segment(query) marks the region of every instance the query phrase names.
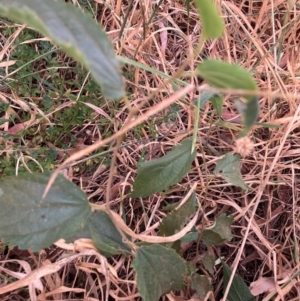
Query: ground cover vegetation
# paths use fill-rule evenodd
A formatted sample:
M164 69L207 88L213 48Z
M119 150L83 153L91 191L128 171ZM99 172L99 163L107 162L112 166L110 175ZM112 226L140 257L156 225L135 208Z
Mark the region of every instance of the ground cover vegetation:
M224 1L220 4L210 0L174 1L75 0L71 1L0 0L0 127L0 209L0 300L222 300L299 300L299 257L298 146L299 102L298 83L299 5L294 1Z

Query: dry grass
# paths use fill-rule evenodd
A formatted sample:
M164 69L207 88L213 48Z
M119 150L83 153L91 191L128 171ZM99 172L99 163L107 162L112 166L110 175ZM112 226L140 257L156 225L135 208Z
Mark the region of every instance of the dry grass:
M299 272L299 203L298 199L300 159L299 115L299 54L300 6L283 0L261 1L232 0L223 2L220 6L226 25L226 31L222 39L207 42L198 58L190 63L186 70L191 71L207 56L237 63L252 71L261 91L259 121L279 125L279 128L255 127L251 133L255 148L252 154L242 159L241 169L244 181L252 188L245 193L212 176L216 160L225 153L233 150L236 132L228 128L215 126L214 122L217 118L208 104L201 115L198 134L199 140L197 158L189 175L167 195L154 195L142 201L133 200L128 197L141 155L147 160L160 157L175 144L192 133L194 117L191 102L196 96L195 88L190 90L184 101L176 102L176 106L158 107L174 93L174 88L158 75L136 68L125 66L127 89L131 94L128 102L117 106L105 103L101 107L107 114L114 117L106 133L101 133L97 127L97 117L74 128L74 132L83 132L82 139L69 155L77 156L77 160L65 169L66 175L81 186L91 201L101 204L108 198L111 208L126 217L128 226L137 233L155 234L158 223L165 214L162 210L164 201L173 202L181 200L190 186L197 182L197 196L201 204L202 215L197 224L198 231L210 224L223 212L234 215L233 240L219 247L214 247L209 250L216 258L221 257L249 284L263 277L271 277L274 281L275 298L262 293L256 300L300 300L299 277L286 282ZM101 0L91 3L98 19L114 43L117 54L138 61L169 75L174 74L182 63L192 52L200 36L201 28L197 13L192 8L189 23L184 1L165 1L156 9L155 1L133 1L131 9L127 1L113 0L104 5ZM29 251L21 252L16 249L7 252L2 249L0 268L2 272L0 288L37 269L41 273L33 276L31 283L34 287L44 286L44 293L37 297L40 300L139 300L135 279L129 260L121 256L106 260L93 252L81 241L78 247L83 250L83 256L73 255L70 260L61 259L61 255L73 254L72 250L53 247L36 254ZM88 171L77 167L90 161L79 162L78 150L82 149L82 155L86 155L86 147L116 131L115 139L119 136L118 131L124 123L128 122L128 106L140 116L148 112L150 118L133 130L130 122L121 149L111 152L116 164L109 170L105 164L99 163ZM0 94L2 99L14 99L15 103L10 102L13 109L21 116L23 111L37 114L39 110L36 99L16 94L9 89ZM205 247L194 242L184 246L184 257L201 268L201 256ZM17 287L1 296L1 300L25 300L36 293ZM1 41L3 48L0 54L4 61L9 61L14 38L24 29L17 26L13 35ZM216 266L212 277L215 301L222 298L222 274L220 266ZM226 95L224 104L223 119L228 120L236 115L232 101L234 96ZM188 300L194 297L191 288L163 297L164 300ZM61 264L62 268L38 280L42 276L41 267L55 267ZM11 155L10 141L6 141L6 146L0 153L2 157ZM190 79L190 84L197 86L204 85L198 77ZM58 110L74 103L66 97ZM62 153L54 165L60 164L67 157ZM49 124L54 121L54 114L48 114ZM2 125L2 131L8 131L9 123ZM71 94L78 95L79 90L70 88ZM35 118L35 126L41 126L39 119ZM85 138L88 129L89 143ZM150 101L146 98L154 93ZM77 5L82 4L72 0Z

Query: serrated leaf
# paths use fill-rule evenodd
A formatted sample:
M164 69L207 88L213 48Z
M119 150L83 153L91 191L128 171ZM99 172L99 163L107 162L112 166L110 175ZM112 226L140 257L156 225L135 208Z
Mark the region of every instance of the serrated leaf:
M48 172L43 174L34 174L26 173L15 176L7 177L1 180L0 187L0 238L7 242L12 246L17 246L21 249L26 249L30 248L34 251L38 251L49 246L59 239L68 237L83 227L86 220L91 213L91 208L88 202L86 195L74 184L61 175L58 176L45 198L41 200L43 194L47 186L51 174Z
M242 176L240 170L240 156L238 155L234 155L230 153L227 153L222 159L218 160L216 166L214 170L214 174L220 174L221 177L229 183L236 186L240 187L245 190L249 188L245 183L242 178Z
M107 213L103 211L94 212L91 216L87 222L87 224L89 227L93 242L96 247L103 255L108 257L114 255L120 254L129 255L131 254L131 250L129 246L124 242L121 235L113 222Z
M205 298L205 297L209 291L212 291L213 287L212 289L211 281L208 277L204 275L194 274L192 277L191 289L196 290L196 291L198 295L201 300Z
M132 265L136 272L137 276L137 286L140 294L144 301L158 301L161 296L173 290L178 290L183 287L184 277L187 271L186 263L174 250L166 248L158 244L138 248L136 252L136 257L132 264Z
M202 259L202 262L205 269L211 274L213 274L214 270L215 260L214 256L213 256L209 254L205 254Z
M212 0L195 0L195 3L201 18L202 25L202 29L204 38L216 38L220 37L223 33L224 29L224 23L215 5Z
M115 56L113 46L104 32L96 22L89 16L83 13L73 5L65 3L65 1L43 0L2 0L0 3L0 15L19 23L23 23L28 25L50 39L71 57L80 62L90 71L94 78L102 87L103 93L105 97L115 99L121 98L124 94L123 82L118 61Z
M181 181L184 176L190 169L192 163L196 156L196 150L191 154L192 143L192 139L188 138L183 141L181 145L174 146L170 152L164 156L158 159L141 163L141 164L137 171L137 177L135 180L131 197L146 197L156 192L160 192L166 190L171 186Z
M205 229L202 234L201 239L206 245L208 247L222 243L225 241L229 241L232 239L231 226L231 225L233 221L233 217L231 216L227 216L223 212L216 220L214 226L208 229Z
M197 74L201 77L212 86L216 88L222 88L237 89L254 91L258 88L253 77L250 72L236 64L232 64L219 60L207 59L197 67ZM249 95L243 95L250 101L254 96Z
M195 192L193 192L191 196L178 210L174 210L168 214L168 215L163 218L159 226L159 230L158 235L161 236L170 236L175 234L182 229L185 224L188 220L188 219L195 211L196 206L197 202Z
M248 287L245 283L242 278L237 275L234 275L233 281L231 285L227 299L230 301L254 301L255 299L253 295L251 293ZM229 282L230 276L231 278L232 271L226 263L222 261L223 271L223 293L225 293L225 291Z

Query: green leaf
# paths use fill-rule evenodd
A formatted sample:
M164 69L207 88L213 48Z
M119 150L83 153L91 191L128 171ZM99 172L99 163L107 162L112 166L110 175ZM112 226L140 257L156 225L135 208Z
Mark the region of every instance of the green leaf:
M230 241L232 238L231 229L231 225L233 221L233 217L231 216L227 216L223 213L217 218L215 223L213 227L204 230L202 234L201 239L207 246L208 247L219 244L223 243L225 241Z
M190 0L186 0L186 8L187 12L188 22L189 24L190 18Z
M254 301L255 299L253 295L251 293L248 287L245 283L242 278L237 275L235 275L231 286L227 298L230 301ZM232 271L226 263L222 261L223 271L223 282L224 280L223 287L223 293L225 293L225 291L229 282L230 276L231 278Z
M192 262L188 261L186 263L187 268L187 272L186 276L189 277L190 277L197 272L198 269L196 267Z
M169 204L167 203L168 204L161 209L161 210L165 212L174 210L180 203L180 201L177 202Z
M246 108L243 115L244 123L246 129L250 129L253 124L255 123L258 116L259 110L258 98L256 97L251 97L246 104Z
M205 298L205 297L209 291L212 291L213 287L212 289L211 281L208 277L204 275L195 274L192 276L192 280L191 287L192 289L196 290L196 291L198 295L201 300Z
M223 98L219 96L215 96L210 99L210 100L213 106L213 107L216 111L219 116L222 116L223 99Z
M103 255L108 257L114 255L120 254L129 255L131 254L131 250L129 246L124 242L122 237L120 233L111 219L107 213L103 211L98 211L93 213L87 222L87 224L89 227L93 242L96 247Z
M171 186L181 181L184 176L190 169L192 163L196 156L196 150L191 154L192 143L192 139L188 138L183 141L181 145L176 146L166 155L158 159L141 163L141 164L137 171L137 177L135 180L131 197L146 197L156 192L160 192L166 190Z
M137 276L137 286L140 294L144 301L158 301L161 296L173 290L178 290L182 288L184 283L184 277L187 272L186 262L173 250L166 248L158 244L139 248L136 253L136 257L132 264L132 265L136 272Z
M195 211L196 206L197 202L195 192L193 192L191 196L187 202L181 206L178 210L174 210L168 214L168 215L163 218L159 226L158 236L170 236L175 234L182 229L184 225L185 225L189 218Z
M235 100L235 104L239 112L242 116L245 129L242 134L242 135L246 135L253 124L255 124L259 111L259 107L258 98L256 97L250 97L247 103L244 103L239 100Z
M215 125L219 127L223 127L229 129L239 132L241 131L241 128L237 126L230 122L222 120L218 119L220 120L215 121L214 124Z
M224 24L223 20L220 16L217 8L213 2L212 0L195 0L195 3L202 21L202 29L204 38L217 38L221 36L222 36L224 29Z
M16 245L21 249L31 248L34 252L49 246L61 238L65 238L80 230L91 213L91 208L88 202L86 195L74 184L61 175L58 176L44 199L41 199L49 180L51 174L48 172L43 174L34 174L26 173L15 176L7 177L1 180L0 187L0 238L7 242L12 246Z
M92 238L88 224L88 219L84 224L83 228L80 229L74 233L73 233L69 236L64 238L67 243L72 243L76 240L81 239L92 239Z
M118 61L115 56L113 47L106 35L100 27L91 17L83 13L73 5L65 3L65 1L43 0L0 0L0 15L19 23L25 23L51 40L71 57L80 62L90 71L96 81L101 84L104 96L108 98L117 99L124 96L124 91L123 82Z
M183 253L182 255L181 240L176 240L178 241L174 241L173 243L165 244L161 244L164 246L168 248L172 248L178 255L182 257Z
M214 256L213 256L209 254L205 254L203 257L202 262L205 269L211 274L215 273L214 272L215 259Z
M212 86L216 88L222 88L237 89L254 91L257 90L257 86L253 77L250 72L236 64L232 64L219 60L207 59L197 67L197 74L201 77L206 81ZM246 98L250 101L253 96L245 95Z
M126 57L122 56L117 56L118 60L123 64L130 65L134 67L139 68L146 71L150 72L152 74L157 75L165 79L167 79L171 81L172 87L175 90L173 91L178 91L180 88L180 86L187 86L189 83L183 80L174 78L172 76L158 70L159 69L149 67L148 65L142 63Z
M0 125L4 124L5 123L11 121L9 119L1 118L0 119Z
M200 99L200 109L203 109L208 101L215 97L217 97L221 98L221 94L216 91L212 90L206 90L204 91L199 95ZM196 100L197 102L197 99Z
M242 178L242 176L240 172L240 158L238 155L234 155L230 153L227 153L222 159L218 160L216 166L214 170L214 174L218 174L220 173L221 177L229 183L236 186L240 187L245 190L249 188L245 183Z
M194 226L190 233L188 233L185 235L180 239L181 243L185 243L195 241L198 239L199 234L195 227Z

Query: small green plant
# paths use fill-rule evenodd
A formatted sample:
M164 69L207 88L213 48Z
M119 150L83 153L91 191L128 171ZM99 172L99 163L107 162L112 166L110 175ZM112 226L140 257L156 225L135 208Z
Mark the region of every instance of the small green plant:
M62 238L69 242L81 238L90 238L99 252L106 257L120 254L133 257L132 267L136 270L137 287L144 301L156 301L163 295L171 291L179 290L189 283L203 300L211 290L211 281L207 275L200 275L195 267L184 260L180 254L180 242L195 238L196 230L193 230L198 217L199 208L194 185L181 203L168 213L160 222L158 236L140 235L133 232L116 213L107 206L101 206L89 203L85 194L75 185L59 174L46 172L41 174L37 173L23 173L18 176L5 177L0 183L0 237L11 246L17 245L20 249L30 248L34 251L38 251L49 246ZM113 100L125 97L123 82L119 67L119 60L115 57L112 46L105 34L92 19L75 8L60 1L38 0L0 0L0 12L2 16L27 24L49 38L67 54L83 64L91 73L95 80L101 85L103 96ZM241 109L241 113L244 118L244 127L239 136L246 136L256 120L258 112L258 102L253 93L258 88L250 73L237 65L216 60L208 59L199 65L195 74L203 78L213 88L200 94L195 107L196 116L195 129L193 137L185 139L164 156L155 160L142 162L138 168L131 197L136 198L148 197L154 193L166 191L173 185L181 181L189 171L197 155L196 145L199 113L204 103L210 100L218 115L222 107L222 96L214 89L248 90L243 95L246 100ZM195 51L195 56L200 51L206 39L220 37L224 26L215 6L211 0L197 0L195 3L202 19L203 29L202 39ZM215 222L214 226L203 230L200 238L208 248L232 239L230 228L234 218L222 214ZM216 163L215 173L231 184L248 189L239 172L240 156L228 153ZM254 299L242 280L236 277L229 292L228 299L233 301ZM208 254L203 254L203 264L208 273L212 273L216 259ZM224 279L228 282L229 269L223 262ZM169 81L187 86L185 82L170 78ZM124 128L128 130L132 127L126 124ZM98 148L97 143L92 149ZM56 132L48 135L58 135Z

